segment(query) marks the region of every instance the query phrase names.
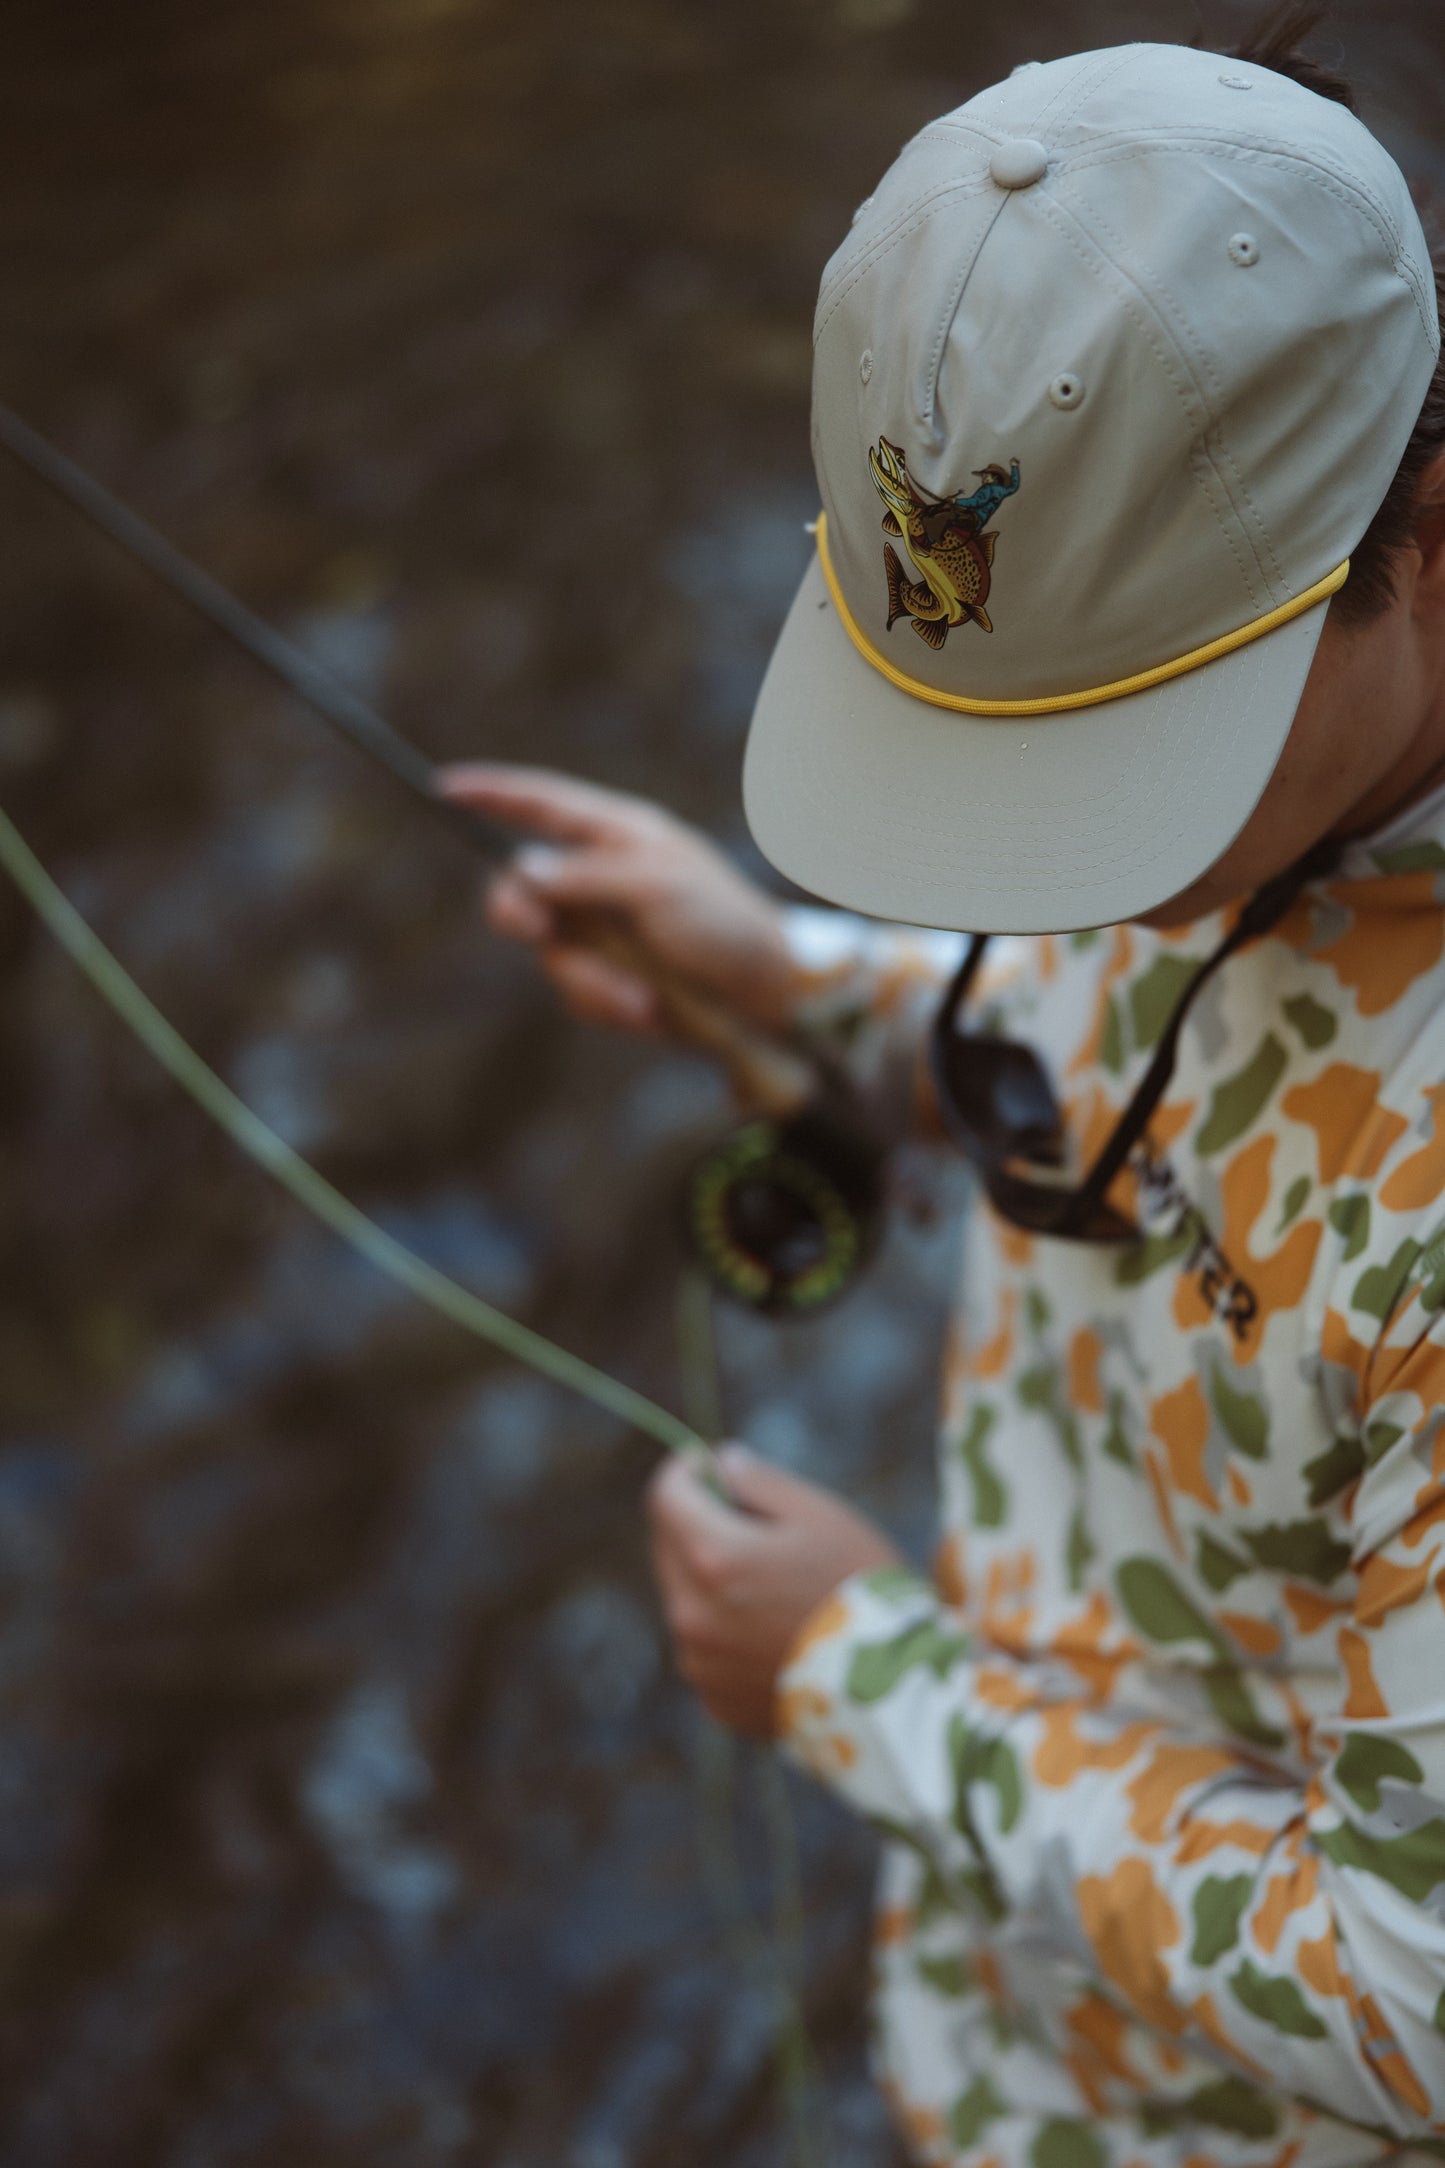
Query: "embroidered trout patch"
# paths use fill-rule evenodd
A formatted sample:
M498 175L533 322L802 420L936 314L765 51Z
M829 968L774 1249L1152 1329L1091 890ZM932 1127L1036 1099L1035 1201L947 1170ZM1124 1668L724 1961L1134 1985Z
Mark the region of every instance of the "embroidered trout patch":
M885 508L882 523L885 534L901 540L917 577L909 577L891 541L883 546L888 599L887 629L901 617L910 617L915 632L935 651L943 649L950 627L972 623L988 634L994 629L985 604L990 590L996 533L984 529L1001 504L1020 488L1020 464L1015 458L1008 471L995 463L975 472L979 487L971 493L938 498L910 479L904 452L884 437L868 455L873 481Z

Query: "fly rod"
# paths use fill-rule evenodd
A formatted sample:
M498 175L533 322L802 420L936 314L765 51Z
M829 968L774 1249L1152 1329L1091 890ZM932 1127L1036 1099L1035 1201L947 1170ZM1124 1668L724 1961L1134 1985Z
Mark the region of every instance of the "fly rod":
M768 1037L664 971L613 914L568 913L568 933L651 985L665 1023L680 1040L720 1061L737 1099L757 1117L703 1158L687 1186L685 1213L688 1235L720 1288L750 1306L787 1313L811 1310L843 1291L871 1248L879 1216L882 1154L843 1076L797 1039ZM486 860L496 865L511 854L510 832L443 794L436 766L362 697L258 614L1 401L0 444L37 480L64 500L167 588L284 684L352 746L373 760Z

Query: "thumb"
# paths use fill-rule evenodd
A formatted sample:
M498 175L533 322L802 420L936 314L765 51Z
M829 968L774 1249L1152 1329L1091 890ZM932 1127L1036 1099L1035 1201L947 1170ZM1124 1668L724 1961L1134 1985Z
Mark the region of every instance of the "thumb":
M787 1473L740 1443L730 1442L718 1449L718 1462L729 1492L738 1505L764 1519L781 1519L795 1514L801 1505L817 1498L817 1487Z

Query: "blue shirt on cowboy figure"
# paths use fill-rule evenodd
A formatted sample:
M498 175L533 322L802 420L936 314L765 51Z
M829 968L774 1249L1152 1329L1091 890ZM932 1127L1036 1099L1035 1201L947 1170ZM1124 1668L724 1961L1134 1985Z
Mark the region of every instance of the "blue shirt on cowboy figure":
M952 508L956 513L972 515L978 531L982 530L1002 502L1020 488L1020 469L1018 460L1013 459L1009 476L1005 477L1002 467L993 464L982 470L975 470L982 485L971 495L953 497Z

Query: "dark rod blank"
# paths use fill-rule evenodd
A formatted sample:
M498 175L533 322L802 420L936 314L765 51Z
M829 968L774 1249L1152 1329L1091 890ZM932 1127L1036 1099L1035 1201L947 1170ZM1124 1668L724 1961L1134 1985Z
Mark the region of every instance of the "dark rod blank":
M233 594L0 402L0 443L37 478L67 501L190 606L276 676L355 747L370 756L477 849L492 858L508 854L511 840L502 829L441 795L435 766L408 740L338 678L240 602Z

